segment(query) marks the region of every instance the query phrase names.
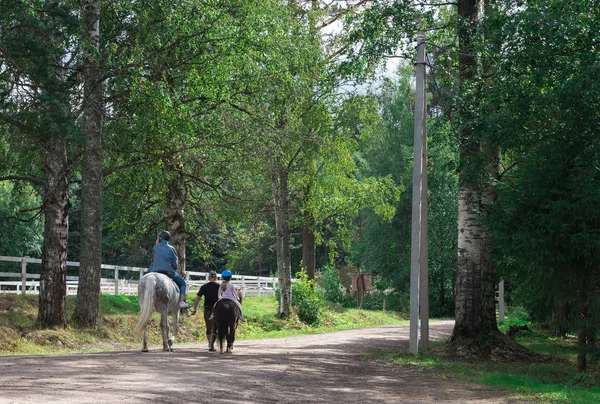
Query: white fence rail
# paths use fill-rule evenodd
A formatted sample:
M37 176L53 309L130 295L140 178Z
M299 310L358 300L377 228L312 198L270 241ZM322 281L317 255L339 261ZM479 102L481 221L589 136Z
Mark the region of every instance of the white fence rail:
M40 274L27 273L28 263L41 264L41 259L21 257L0 256L0 261L21 263L21 272L0 272L0 293L35 294L39 294ZM137 294L137 286L140 278L148 268L121 266L102 264L101 269L106 270L114 270L114 278L101 278L101 293L131 295ZM275 294L278 284L278 278L238 275L233 275L231 283L235 286L241 288L245 296L266 296ZM199 288L208 281L208 272L187 271L186 280L188 287L188 294L196 293ZM78 276L67 276L67 294L76 296L78 285ZM119 273L135 272L137 279L119 279ZM76 267L80 266L79 262L66 261L67 266ZM17 278L21 280L8 280Z

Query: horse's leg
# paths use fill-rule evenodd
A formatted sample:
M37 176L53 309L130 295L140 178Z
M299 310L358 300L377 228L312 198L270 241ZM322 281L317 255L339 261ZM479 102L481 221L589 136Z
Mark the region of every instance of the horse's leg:
M232 353L232 322L230 317L228 324L227 335L227 347L226 352L228 353Z
M147 340L146 325L143 330L143 343L142 352L148 352L147 344Z
M223 338L219 338L220 353L222 354L223 352Z
M171 315L172 320L173 334L171 338L169 338L168 343L170 349L172 352L172 347L174 343L174 341L178 331L178 324L180 311L178 307L172 311L172 317Z
M232 326L232 329L231 348L233 351L234 340L235 342L235 336L237 328L238 323L238 319L236 318Z
M228 353L232 353L234 341L235 341L235 334L237 326L238 318L238 314L236 310L235 309L229 324L228 337Z
M226 333L227 329L223 330L224 325L226 326L227 322L226 313L227 312L223 305L227 304L221 301L213 308L214 318L214 322L216 337L219 341L220 353L223 354L223 341L226 337Z
M163 345L163 350L166 351L171 351L171 349L169 345L168 344L168 313L165 308L165 310L161 311L161 330Z

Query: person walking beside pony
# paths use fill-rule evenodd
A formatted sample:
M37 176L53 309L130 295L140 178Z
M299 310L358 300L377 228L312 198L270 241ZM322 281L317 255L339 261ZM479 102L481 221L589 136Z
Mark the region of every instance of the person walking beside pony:
M185 280L178 274L178 256L175 248L168 243L170 239L170 233L167 231L162 231L158 236L156 243L153 248L153 261L148 270L148 272L157 272L166 275L174 281L179 288L180 293L179 304L179 309L185 309L190 307L188 303L185 302L186 284Z
M198 292L191 311L191 315L195 315L200 300L204 295L204 317L206 328L206 335L209 345L209 351L215 351L214 345L215 337L214 322L211 317L213 308L218 299L218 296L220 285L216 282L217 278L217 273L213 270L211 270L208 275L208 282L201 286Z

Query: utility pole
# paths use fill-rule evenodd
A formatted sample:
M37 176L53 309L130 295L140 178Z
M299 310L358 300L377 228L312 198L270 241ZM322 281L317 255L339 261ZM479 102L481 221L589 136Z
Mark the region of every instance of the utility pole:
M411 243L410 308L410 327L409 350L411 354L417 355L419 348L418 338L419 318L421 319L421 343L424 350L428 348L429 331L428 326L429 309L428 274L428 256L427 215L426 138L425 83L425 35L420 33L417 37L417 57L415 65L415 76L416 80L415 95L414 134L414 154Z

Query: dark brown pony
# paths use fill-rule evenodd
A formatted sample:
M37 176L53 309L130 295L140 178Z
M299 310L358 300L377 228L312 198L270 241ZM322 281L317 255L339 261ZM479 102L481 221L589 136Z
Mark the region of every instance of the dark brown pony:
M213 331L210 338L218 338L219 341L220 353L223 353L223 342L226 337L227 343L226 353L232 353L236 329L241 315L241 311L235 302L229 299L220 299L215 305L213 309L214 320L213 323ZM236 289L240 303L242 302L242 295L240 291ZM212 347L215 341L210 341Z

